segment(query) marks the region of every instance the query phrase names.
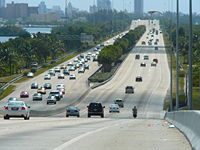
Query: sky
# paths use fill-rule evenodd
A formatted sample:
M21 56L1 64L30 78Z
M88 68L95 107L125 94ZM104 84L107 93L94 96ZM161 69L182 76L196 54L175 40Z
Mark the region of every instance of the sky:
M144 11L146 12L150 10L157 10L162 12L165 11L171 10L175 11L176 7L176 0L144 0ZM38 6L38 5L41 1L45 1L46 4L48 8L50 8L54 5L60 5L61 9L64 10L65 4L65 0L6 0L6 3L11 3L9 2L13 1L16 3L22 2L25 3L29 2L29 6ZM128 10L129 11L133 12L134 10L134 0L112 0L110 1L113 2L113 7L118 10L123 10L123 6ZM97 0L68 0L69 3L70 1L75 8L79 8L81 10L89 10L89 6L95 4L93 3ZM184 13L188 13L188 10L189 0L179 0L180 4L180 11ZM200 14L200 0L193 0L193 12ZM123 1L124 1L124 5L123 5Z

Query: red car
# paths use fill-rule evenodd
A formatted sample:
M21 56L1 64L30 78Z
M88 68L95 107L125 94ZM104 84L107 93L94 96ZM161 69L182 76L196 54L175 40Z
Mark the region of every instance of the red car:
M28 98L29 97L29 93L26 91L22 91L20 94L20 98Z
M65 94L65 89L63 88L57 88L57 90L58 90L64 94Z

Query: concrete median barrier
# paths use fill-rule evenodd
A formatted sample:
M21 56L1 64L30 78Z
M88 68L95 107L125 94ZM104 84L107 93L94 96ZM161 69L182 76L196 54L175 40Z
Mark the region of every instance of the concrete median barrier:
M174 125L184 133L190 142L192 146L193 150L200 150L200 111L180 111L176 112L170 112L166 113L165 118L168 121Z

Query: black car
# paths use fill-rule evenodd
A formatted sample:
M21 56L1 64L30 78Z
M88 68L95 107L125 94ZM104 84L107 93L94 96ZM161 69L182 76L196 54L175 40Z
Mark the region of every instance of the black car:
M125 91L125 93L134 93L134 87L132 86L126 86Z
M49 83L45 83L44 86L45 89L51 89L52 87L53 86Z
M88 117L95 116L101 116L103 119L104 115L104 110L105 106L101 106L103 105L99 102L92 102L88 105L90 106L86 106L88 107Z
M146 67L146 63L143 62L139 65L142 67Z
M63 72L64 75L70 75L70 71L68 69L64 69Z
M137 81L135 82L142 82L142 77L141 76L137 76L135 80Z
M38 89L38 85L39 86L37 83L32 83L31 88L32 89Z
M135 57L135 59L140 59L140 55L137 54Z

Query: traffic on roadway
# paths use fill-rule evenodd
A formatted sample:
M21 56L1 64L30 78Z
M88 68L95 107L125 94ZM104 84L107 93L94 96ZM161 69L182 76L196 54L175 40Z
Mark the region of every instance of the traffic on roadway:
M105 150L120 149L131 150L135 149L142 150L191 150L190 144L182 133L177 128L169 128L170 124L163 119L165 113L163 109L164 102L169 86L170 75L167 56L164 43L162 31L158 20L136 20L132 22L130 30L140 25L146 25L146 31L128 55L110 81L103 85L93 89L90 88L87 79L100 67L96 61L99 53L103 46L114 43L115 39L122 37L127 31L82 54L23 83L19 83L13 93L1 101L0 104L4 113L3 118L0 122L0 149L52 149L59 150L63 149L72 150L93 150ZM17 116L25 119L21 119L11 118ZM38 117L32 117L31 113Z

